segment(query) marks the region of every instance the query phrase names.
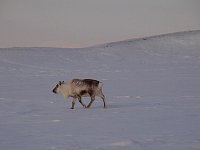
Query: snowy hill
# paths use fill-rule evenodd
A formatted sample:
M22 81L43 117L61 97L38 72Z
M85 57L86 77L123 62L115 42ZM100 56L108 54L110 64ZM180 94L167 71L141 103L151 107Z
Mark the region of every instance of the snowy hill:
M0 48L0 54L0 149L5 150L97 150L133 150L195 150L200 149L200 31L188 31L138 39L110 43L87 48L75 49L47 48ZM56 95L52 93L53 86L60 80L67 80L73 78L94 78L102 81L104 85L103 89L108 105L107 109L103 109L103 103L98 97L89 110L84 108L77 102L74 110L69 109L71 105L71 99L66 100L60 95ZM89 104L88 98L84 98L84 103Z

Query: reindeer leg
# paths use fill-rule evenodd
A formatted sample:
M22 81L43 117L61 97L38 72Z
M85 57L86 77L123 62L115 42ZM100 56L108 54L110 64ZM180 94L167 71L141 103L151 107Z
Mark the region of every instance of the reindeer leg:
M81 96L78 96L78 99L79 101L83 107L84 108L86 108L86 106L82 101Z
M89 104L88 103L87 108L89 108L95 99L95 96L91 96L91 100Z
M104 105L104 109L105 108L107 107L105 101L105 97L103 93L101 92L99 96L100 96L103 101Z
M101 97L102 99L104 104L104 108L106 108L107 107L105 101L105 96L103 94Z
M71 109L74 109L74 106L77 99L76 97L73 97L72 105Z

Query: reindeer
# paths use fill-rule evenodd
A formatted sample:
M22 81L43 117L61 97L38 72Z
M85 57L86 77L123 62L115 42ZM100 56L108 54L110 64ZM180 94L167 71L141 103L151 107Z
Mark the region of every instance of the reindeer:
M66 82L62 81L63 82L59 81L59 82L55 87L53 90L53 93L57 94L58 93L62 94L65 97L71 97L73 98L72 105L71 109L74 109L74 106L77 98L83 107L84 108L89 108L95 99L95 96L99 96L103 100L104 106L104 108L106 108L105 97L103 93L102 92L102 82L96 80L90 79L73 79L71 80ZM91 99L90 103L86 106L82 101L82 96L90 97Z

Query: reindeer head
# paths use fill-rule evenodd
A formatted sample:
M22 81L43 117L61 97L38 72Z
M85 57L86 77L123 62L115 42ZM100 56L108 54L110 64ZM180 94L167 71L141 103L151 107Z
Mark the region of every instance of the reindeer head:
M60 80L59 82L52 91L52 92L56 94L60 92L60 88L64 83L64 81L61 82Z

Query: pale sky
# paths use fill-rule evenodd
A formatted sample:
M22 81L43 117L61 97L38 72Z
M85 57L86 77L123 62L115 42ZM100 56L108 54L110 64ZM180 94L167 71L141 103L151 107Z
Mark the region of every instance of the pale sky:
M0 0L0 48L11 47L64 47L68 48L73 47L86 47L104 43L148 36L180 31L200 29L200 0Z

